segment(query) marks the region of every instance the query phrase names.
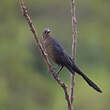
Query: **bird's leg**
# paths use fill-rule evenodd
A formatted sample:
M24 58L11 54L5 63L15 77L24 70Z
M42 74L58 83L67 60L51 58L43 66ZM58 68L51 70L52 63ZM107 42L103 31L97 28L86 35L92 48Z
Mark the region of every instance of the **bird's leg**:
M56 73L57 78L60 72L63 68L65 66L61 66L57 72Z

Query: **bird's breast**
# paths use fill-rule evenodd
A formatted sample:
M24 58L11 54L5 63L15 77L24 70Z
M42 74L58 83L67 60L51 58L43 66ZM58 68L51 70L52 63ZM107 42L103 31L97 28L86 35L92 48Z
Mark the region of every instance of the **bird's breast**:
M51 59L56 63L59 64L59 57L60 57L57 52L54 46L52 45L47 45L45 48L46 52Z
M51 59L56 63L62 65L63 60L62 57L63 53L63 49L56 40L52 39L48 39L46 40L45 40L44 44L46 52Z

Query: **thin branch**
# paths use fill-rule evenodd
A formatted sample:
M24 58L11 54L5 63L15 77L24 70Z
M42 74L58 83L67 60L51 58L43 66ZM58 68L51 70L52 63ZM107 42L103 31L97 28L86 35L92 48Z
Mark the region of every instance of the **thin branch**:
M30 28L30 29L32 32L34 36L35 42L36 40L37 45L40 50L41 53L49 69L49 70L51 73L53 77L57 82L63 89L65 94L65 98L67 102L68 106L68 110L72 110L71 103L69 99L69 94L68 96L67 88L66 84L59 79L56 75L56 74L53 69L47 57L41 44L39 39L38 38L38 34L35 30L35 28L32 22L32 20L31 20L29 15L28 14L26 6L24 5L24 1L23 0L19 0L20 6L22 10L23 15L25 18Z
M73 39L72 50L72 59L75 60L76 52L77 38L77 22L75 12L75 0L71 0L71 8L72 22L72 35ZM73 104L74 100L74 92L75 80L74 82L75 72L74 75L71 75L71 92L70 96L71 106Z

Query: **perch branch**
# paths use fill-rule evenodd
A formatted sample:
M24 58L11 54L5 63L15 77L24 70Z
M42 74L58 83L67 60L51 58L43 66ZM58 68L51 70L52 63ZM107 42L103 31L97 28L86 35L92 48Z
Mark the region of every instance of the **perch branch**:
M73 40L72 47L72 59L75 60L76 52L77 38L77 22L75 12L75 0L71 0L71 8L72 22L72 36ZM75 81L74 80L75 74L73 75L71 75L71 91L70 96L71 106L73 104L74 100L74 91Z
M35 30L35 28L32 22L32 20L31 20L29 15L28 14L26 6L24 5L24 1L23 0L19 0L20 6L22 10L23 15L25 18L30 28L30 29L32 32L34 36L34 38L37 44L38 48L39 48L42 55L49 69L49 70L51 73L53 77L57 82L63 89L65 94L65 98L67 102L68 106L68 110L72 110L71 103L69 99L69 97L66 84L59 79L56 75L56 74L53 69L47 57L41 44L39 39L38 38L38 34Z

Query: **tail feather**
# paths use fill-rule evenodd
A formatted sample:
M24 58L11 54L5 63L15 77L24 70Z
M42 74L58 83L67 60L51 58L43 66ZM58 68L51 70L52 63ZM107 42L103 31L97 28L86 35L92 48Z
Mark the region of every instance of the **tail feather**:
M75 64L71 66L67 64L65 65L69 71L73 74L74 74L74 71L83 77L86 82L94 89L98 92L102 93L101 89L94 83L83 73L80 71L80 70Z
M84 78L87 83L97 91L101 93L102 93L101 89L94 83L83 73L79 74Z

